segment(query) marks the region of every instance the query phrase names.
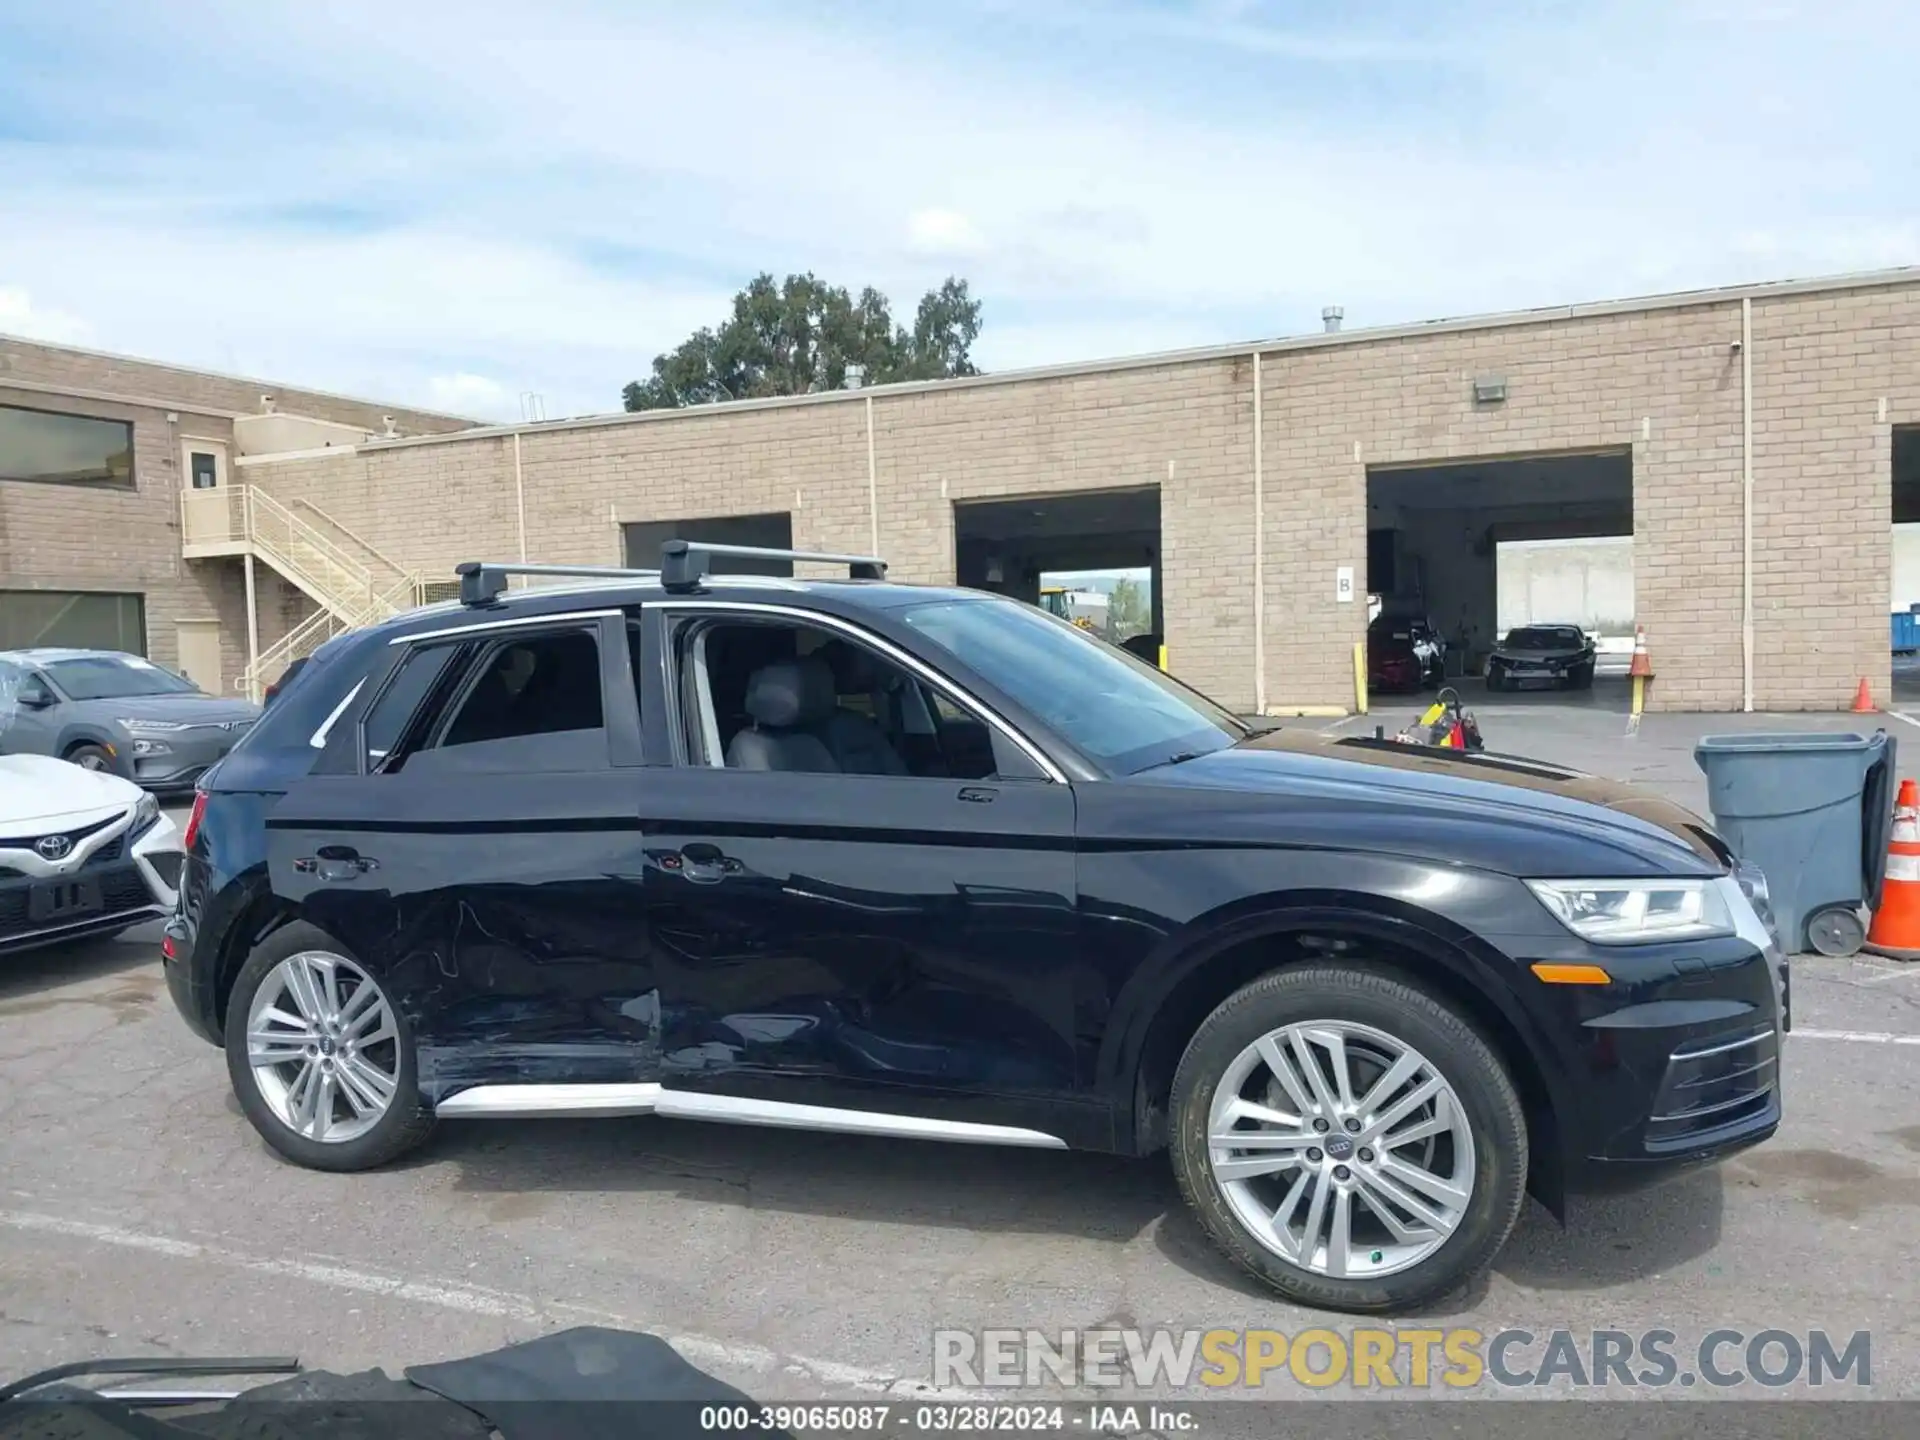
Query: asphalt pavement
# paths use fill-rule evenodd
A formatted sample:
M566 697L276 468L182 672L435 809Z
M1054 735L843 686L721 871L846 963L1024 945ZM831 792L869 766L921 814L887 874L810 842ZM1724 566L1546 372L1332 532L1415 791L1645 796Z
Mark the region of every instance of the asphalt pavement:
M119 937L0 962L0 1376L98 1353L290 1352L337 1371L444 1359L575 1324L653 1329L705 1368L761 1398L842 1398L908 1404L931 1393L935 1330L1350 1330L1356 1322L1281 1305L1222 1262L1188 1217L1162 1161L912 1143L656 1120L446 1123L419 1156L373 1175L325 1176L283 1164L256 1139L230 1096L221 1054L189 1035L167 1000L154 926ZM1684 1355L1712 1330L1871 1333L1870 1385L1636 1389L1686 1399L1920 1398L1920 969L1866 958L1797 962L1794 1035L1783 1060L1787 1116L1774 1142L1646 1193L1575 1201L1565 1229L1533 1203L1487 1280L1425 1314L1393 1324L1481 1331L1672 1330ZM1489 743L1660 785L1697 806L1691 739L1734 721L1833 728L1857 717L1649 717L1631 741L1611 711L1508 705L1483 712ZM1317 1424L1323 1433L1427 1434L1483 1424L1435 1420L1430 1408L1378 1412L1378 1425ZM1283 1366L1252 1393L1266 1399L1385 1398L1378 1392L1304 1384ZM1209 1411L1192 1434L1280 1433L1264 1406ZM1572 1389L1564 1372L1542 1386L1482 1384L1460 1393L1497 1398L1563 1394L1619 1399L1620 1388ZM1762 1433L1744 1406L1695 1411L1706 1433ZM1573 1434L1653 1432L1595 1406ZM1848 1425L1822 1420L1807 1434L1877 1433L1858 1406ZM1166 1398L1218 1395L1189 1386L1157 1389Z

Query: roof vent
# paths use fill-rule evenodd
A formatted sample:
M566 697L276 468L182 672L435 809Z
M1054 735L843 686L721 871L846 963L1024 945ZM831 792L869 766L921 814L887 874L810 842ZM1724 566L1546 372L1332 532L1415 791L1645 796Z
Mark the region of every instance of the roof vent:
M1335 333L1340 331L1344 315L1344 309L1340 306L1325 306L1321 313L1325 333Z

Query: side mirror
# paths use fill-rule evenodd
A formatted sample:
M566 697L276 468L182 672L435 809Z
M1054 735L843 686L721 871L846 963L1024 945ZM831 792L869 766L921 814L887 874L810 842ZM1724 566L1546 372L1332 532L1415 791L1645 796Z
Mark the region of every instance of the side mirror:
M41 688L22 689L15 699L20 708L35 710L49 708L53 702L51 696Z

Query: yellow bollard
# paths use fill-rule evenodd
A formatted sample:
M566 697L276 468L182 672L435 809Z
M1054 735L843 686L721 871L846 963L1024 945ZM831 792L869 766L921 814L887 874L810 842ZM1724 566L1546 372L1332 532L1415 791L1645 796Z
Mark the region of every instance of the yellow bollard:
M1158 668L1163 672L1167 672L1167 647L1163 644L1158 647Z
M1367 667L1366 644L1362 641L1354 644L1353 654L1356 713L1363 715L1368 713Z

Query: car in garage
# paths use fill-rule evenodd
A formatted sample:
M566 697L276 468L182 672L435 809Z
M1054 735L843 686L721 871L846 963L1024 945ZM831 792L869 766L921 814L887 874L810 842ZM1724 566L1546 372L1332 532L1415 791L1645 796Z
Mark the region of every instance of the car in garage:
M45 756L0 755L0 954L115 933L172 910L184 858L179 830L153 797L125 779Z
M189 679L137 655L116 651L52 648L0 651L0 695L12 698L0 715L0 754L41 754L67 760L85 769L120 776L159 793L188 791L203 772L229 751L258 718L260 708L244 700L208 696Z
M705 545L670 542L658 571L574 573L582 584L509 589L521 565L463 565L462 598L331 639L195 794L181 894L163 943L168 989L190 1029L217 1046L246 1119L286 1159L325 1171L364 1171L414 1150L442 1119L648 1115L921 1140L1167 1155L1198 1222L1236 1265L1296 1302L1361 1312L1417 1308L1491 1265L1530 1190L1561 1215L1571 1191L1639 1182L1765 1141L1781 1118L1777 1059L1789 994L1763 882L1697 817L1652 794L1543 764L1249 724L1168 674L1034 606L979 591L889 583L879 559L754 551L794 561L848 563L845 580L709 575Z
M1497 691L1537 686L1586 690L1592 686L1596 663L1596 642L1579 625L1531 624L1510 629L1489 656L1486 667L1487 689Z
M1430 622L1418 616L1382 614L1369 623L1367 641L1369 688L1380 691L1414 691L1439 685L1444 680L1444 646Z

